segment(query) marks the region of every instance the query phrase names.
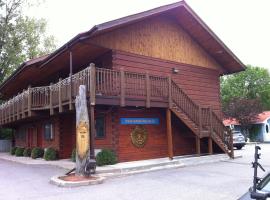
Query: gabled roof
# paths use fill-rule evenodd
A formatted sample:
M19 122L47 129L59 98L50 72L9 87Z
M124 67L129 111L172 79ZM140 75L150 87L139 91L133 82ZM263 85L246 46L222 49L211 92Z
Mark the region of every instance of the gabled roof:
M252 119L252 124L259 124L263 123L267 120L270 119L270 111L265 111L257 115L255 119L253 121ZM234 125L240 125L240 123L234 118L227 118L229 119L225 119L224 118L223 123L225 126Z
M76 36L67 43L57 50L47 58L45 62L53 58L63 50L68 46L72 45L81 40L102 34L103 33L117 29L121 27L141 21L147 18L159 15L166 13L171 16L175 17L180 24L193 38L196 41L222 66L225 70L225 74L228 74L245 70L245 66L233 53L218 37L202 20L188 5L184 0L179 2L163 6L143 12L114 20L97 25L90 29L89 31L81 33Z
M91 39L93 37L109 31L111 31L122 27L131 24L141 21L147 18L163 14L165 14L175 18L186 32L191 35L192 38L222 66L224 74L228 74L241 71L245 69L244 65L232 52L215 34L200 18L187 4L185 1L179 2L163 6L143 12L118 19L97 25L92 28L88 31L79 34L73 38L61 47L49 55L23 63L16 72L9 77L5 82L1 84L0 89L1 94L5 88L9 84L10 80L12 80L27 67L31 67L33 64L37 65L41 68L45 67L49 63L54 60L61 55L61 56L74 46L79 45L82 41Z

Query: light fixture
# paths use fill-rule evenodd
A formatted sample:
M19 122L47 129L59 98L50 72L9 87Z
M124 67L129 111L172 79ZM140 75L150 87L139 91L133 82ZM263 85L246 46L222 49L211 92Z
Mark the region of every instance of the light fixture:
M179 73L179 69L175 68L172 68L172 72L175 74Z

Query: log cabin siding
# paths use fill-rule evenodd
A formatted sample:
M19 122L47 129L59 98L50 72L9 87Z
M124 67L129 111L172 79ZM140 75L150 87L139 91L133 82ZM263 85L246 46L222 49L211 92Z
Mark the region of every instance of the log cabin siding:
M127 71L142 72L148 71L152 74L166 76L171 75L173 80L197 103L203 106L212 106L213 110L220 114L221 112L220 89L219 75L219 71L196 66L179 63L143 56L121 51L113 51L113 69L119 70L122 68ZM176 74L171 73L173 68L177 68L180 72Z
M92 41L93 43L107 48L125 51L132 53L178 62L200 66L208 68L221 70L221 66L178 24L174 18L162 16L153 17L137 23L126 26L93 38Z

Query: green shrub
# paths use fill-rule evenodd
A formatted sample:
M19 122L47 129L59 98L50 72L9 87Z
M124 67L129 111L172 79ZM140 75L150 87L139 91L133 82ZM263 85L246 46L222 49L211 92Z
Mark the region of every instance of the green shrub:
M19 157L23 156L23 153L25 148L19 147L17 147L15 152L15 156Z
M98 153L96 157L96 161L98 166L108 165L115 164L117 161L116 156L114 152L108 149L103 149L102 151Z
M15 155L15 150L16 152L17 147L12 147L10 150L10 154L13 155Z
M42 148L36 147L32 149L31 156L33 159L40 158L42 158L44 153L44 150Z
M76 149L75 147L72 151L71 158L72 162L76 162Z
M30 157L31 155L31 153L32 149L30 148L25 148L23 152L23 156L26 157Z
M57 151L56 150L52 148L48 148L45 152L44 155L44 159L48 161L51 160L56 160L57 158Z

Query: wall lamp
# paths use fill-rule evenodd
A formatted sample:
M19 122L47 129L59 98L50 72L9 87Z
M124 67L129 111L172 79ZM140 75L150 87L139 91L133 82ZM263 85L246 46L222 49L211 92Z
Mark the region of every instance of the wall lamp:
M179 69L175 68L172 68L172 72L175 74L179 73Z

